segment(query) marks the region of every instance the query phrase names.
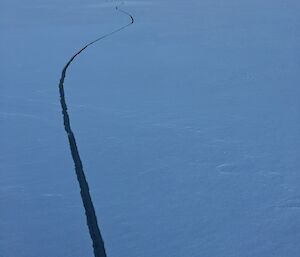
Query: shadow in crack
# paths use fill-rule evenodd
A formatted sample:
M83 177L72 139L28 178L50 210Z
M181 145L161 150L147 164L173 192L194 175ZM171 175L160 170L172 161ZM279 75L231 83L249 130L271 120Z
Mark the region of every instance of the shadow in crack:
M80 188L80 192L85 211L86 218L89 231L91 239L92 239L94 254L95 257L106 257L106 253L104 243L100 231L94 207L89 190L88 182L87 182L84 171L78 148L76 142L75 136L71 128L70 118L68 112L67 104L65 99L64 84L65 79L67 71L70 65L76 57L88 47L93 44L122 30L134 23L133 17L128 13L120 8L116 7L116 10L130 17L131 21L127 24L105 35L100 37L86 45L73 55L63 68L60 79L59 86L60 101L63 115L64 126L68 139L73 161L75 166L75 170L77 178Z

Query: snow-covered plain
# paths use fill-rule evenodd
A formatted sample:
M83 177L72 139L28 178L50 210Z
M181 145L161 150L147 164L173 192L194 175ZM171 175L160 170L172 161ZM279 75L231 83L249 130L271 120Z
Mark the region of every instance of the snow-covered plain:
M300 257L300 100L300 61L300 2L296 0L188 0L140 0L136 1L124 1L122 7L134 16L136 22L126 29L92 46L79 56L70 68L65 82L66 98L72 123L107 251L110 257ZM86 43L127 23L129 18L114 9L116 1L76 0L1 0L0 17L1 44L0 119L0 257L72 257L93 256L92 248L67 139L64 131L59 99L58 86L61 70L69 58Z

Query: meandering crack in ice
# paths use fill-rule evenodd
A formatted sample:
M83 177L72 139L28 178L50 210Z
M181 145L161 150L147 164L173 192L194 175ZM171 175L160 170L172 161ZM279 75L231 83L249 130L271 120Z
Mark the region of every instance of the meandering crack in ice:
M76 141L75 136L71 128L70 118L68 112L67 104L65 99L64 84L65 79L67 71L70 65L77 56L87 48L93 44L122 30L134 23L134 19L131 14L117 7L114 8L118 11L130 17L131 21L127 24L113 31L98 38L87 44L83 47L71 57L64 67L62 71L59 84L59 88L60 100L63 117L65 131L68 137L69 145L75 167L75 171L80 188L80 192L85 211L86 218L89 231L91 239L92 239L94 254L95 257L107 257L104 244L100 231L94 207L89 190L88 183L86 179L83 167Z

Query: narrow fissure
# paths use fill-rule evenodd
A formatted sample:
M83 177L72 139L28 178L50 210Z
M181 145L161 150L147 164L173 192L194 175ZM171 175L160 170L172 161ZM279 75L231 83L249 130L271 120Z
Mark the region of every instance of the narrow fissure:
M120 12L130 17L131 21L127 24L109 33L102 36L87 44L83 47L71 57L64 67L62 71L59 84L59 88L60 100L62 112L65 131L67 135L70 149L72 157L74 163L76 176L79 184L81 197L85 211L86 218L87 224L92 241L94 254L95 257L107 257L106 253L104 243L99 227L95 210L90 193L89 188L88 182L87 182L80 155L76 142L75 136L71 128L70 118L68 113L68 109L65 97L64 84L65 79L67 71L69 67L75 58L82 52L91 45L122 30L134 23L134 19L131 14L117 7L115 9Z

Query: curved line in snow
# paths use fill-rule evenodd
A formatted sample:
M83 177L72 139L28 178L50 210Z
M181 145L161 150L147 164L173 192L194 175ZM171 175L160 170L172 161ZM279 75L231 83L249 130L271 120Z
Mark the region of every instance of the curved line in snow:
M82 48L71 57L62 70L59 85L60 102L62 111L65 131L67 135L70 149L75 168L77 178L80 188L80 192L85 211L86 218L89 231L93 246L94 256L97 257L107 257L106 253L103 239L101 235L94 206L91 197L89 190L89 186L85 176L83 166L77 145L76 141L75 136L71 128L71 124L67 105L65 98L64 83L67 71L70 65L77 56L81 54L84 50L93 44L118 32L124 29L134 23L134 19L131 14L121 9L117 6L115 9L120 12L130 17L131 21L127 24L119 28L96 39L82 47Z

